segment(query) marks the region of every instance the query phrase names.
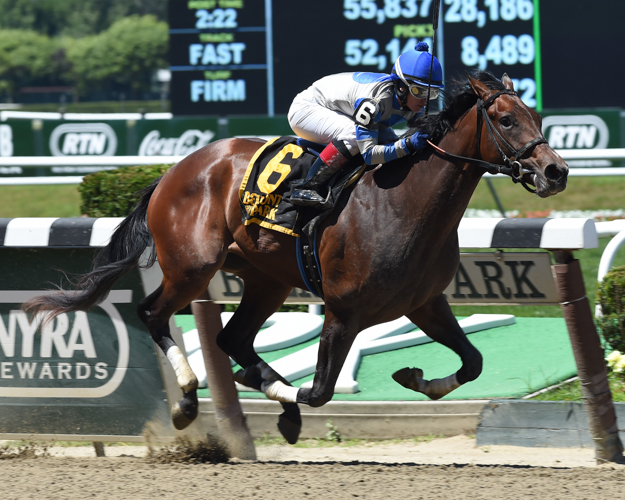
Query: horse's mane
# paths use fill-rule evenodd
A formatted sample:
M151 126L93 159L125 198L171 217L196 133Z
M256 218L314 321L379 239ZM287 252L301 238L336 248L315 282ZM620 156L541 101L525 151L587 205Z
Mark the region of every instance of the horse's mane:
M412 129L407 135L412 133L416 130L429 134L431 142L437 143L445 134L451 130L456 122L470 109L474 106L477 100L477 96L467 81L453 80L448 86L452 89L448 92L442 92L443 103L443 108L440 112L419 116L412 124ZM491 90L502 90L505 88L501 81L488 71L477 71L471 72L471 76L483 83Z

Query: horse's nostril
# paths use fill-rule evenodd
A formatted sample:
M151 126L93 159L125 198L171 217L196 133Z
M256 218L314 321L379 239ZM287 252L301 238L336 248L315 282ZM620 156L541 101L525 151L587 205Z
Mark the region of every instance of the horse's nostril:
M556 181L562 178L564 174L564 170L556 164L550 164L545 168L544 173L545 177L549 180Z

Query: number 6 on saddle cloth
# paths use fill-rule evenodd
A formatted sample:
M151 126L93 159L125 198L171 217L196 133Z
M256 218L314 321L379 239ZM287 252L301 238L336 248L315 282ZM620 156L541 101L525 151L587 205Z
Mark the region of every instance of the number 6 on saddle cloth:
M286 137L279 137L269 141L257 151L250 161L239 190L239 200L243 225L257 224L298 238L297 255L300 272L309 290L323 299L320 270L316 253L315 236L317 227L330 213L343 189L357 180L367 167L360 154L350 161L330 183L328 198L321 211L316 208L300 206L291 203L289 197L298 188L291 185L305 177L319 154L326 146L298 138Z

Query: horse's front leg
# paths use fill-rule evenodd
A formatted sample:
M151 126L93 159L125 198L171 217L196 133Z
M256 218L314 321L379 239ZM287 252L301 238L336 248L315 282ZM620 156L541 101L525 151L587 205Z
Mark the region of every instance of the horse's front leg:
M337 380L358 331L357 329L348 327L333 315L326 306L325 320L320 339L318 357L312 388L300 388L297 394L297 402L306 404L312 407L318 407L324 405L332 399Z
M298 389L294 387L285 379L259 357L257 362L237 371L233 376L235 382L262 392L270 399L280 402L284 411L279 417L277 426L281 434L289 444L293 444L297 443L301 431L302 421L298 405L296 403Z
M479 351L470 343L453 314L445 296L441 294L429 303L406 315L409 319L425 332L429 337L451 349L460 356L463 365L457 372L442 379L427 380L423 378L423 370L416 368L403 368L393 374L393 379L401 385L405 387L424 394L434 400L438 400L463 384L476 379L482 371L482 357Z
M278 428L283 437L291 444L295 444L299 437L302 423L299 409L295 402L297 390L258 356L253 347L254 340L259 330L270 315L280 307L289 294L292 288L274 280L257 270L250 270L240 274L244 281L244 292L239 306L231 319L217 337L217 345L243 368L234 374L234 380L243 385L264 392L268 398L280 402L284 411L279 417Z

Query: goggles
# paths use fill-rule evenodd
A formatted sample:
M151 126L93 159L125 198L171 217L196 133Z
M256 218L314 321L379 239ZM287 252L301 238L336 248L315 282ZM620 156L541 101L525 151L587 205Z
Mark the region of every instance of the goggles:
M408 87L410 92L415 98L420 99L427 99L428 91L428 87L424 87L416 84L408 83ZM439 88L430 87L430 100L438 99L439 94Z

